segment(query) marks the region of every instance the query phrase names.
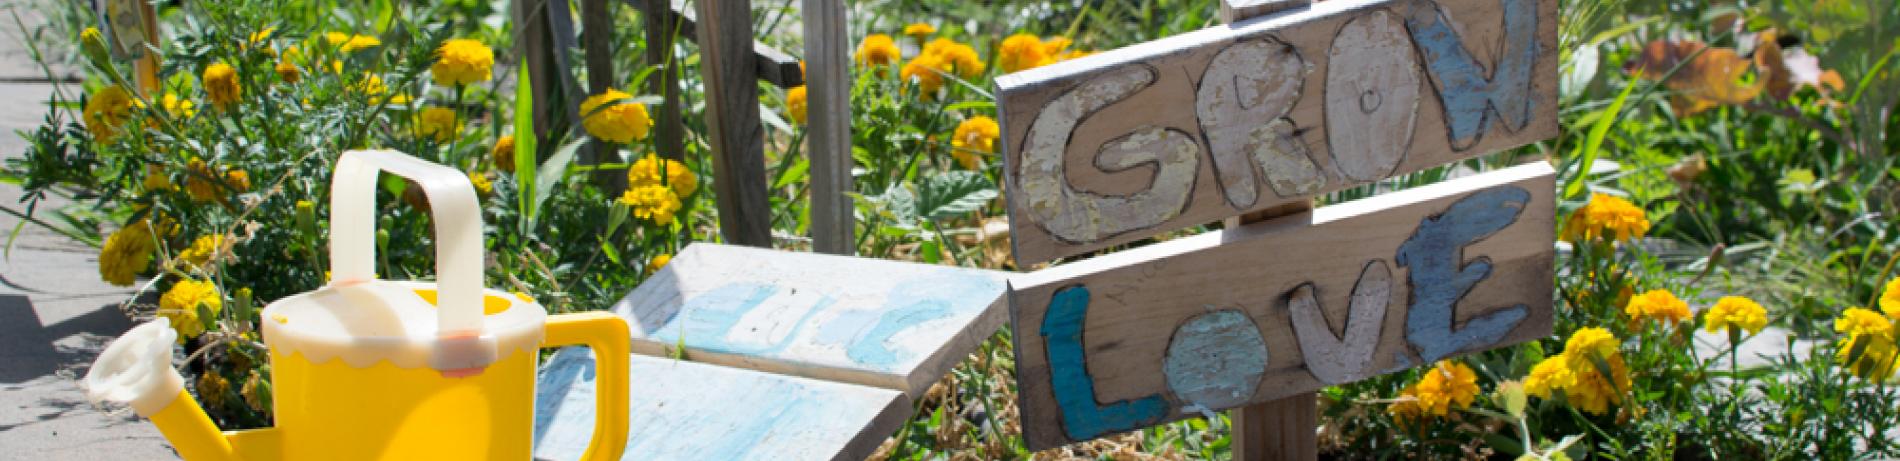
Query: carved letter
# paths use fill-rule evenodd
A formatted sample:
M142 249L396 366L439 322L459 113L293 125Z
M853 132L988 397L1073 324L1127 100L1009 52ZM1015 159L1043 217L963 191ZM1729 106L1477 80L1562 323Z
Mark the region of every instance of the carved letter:
M1528 307L1522 303L1473 317L1460 328L1454 328L1456 304L1480 281L1489 276L1492 266L1488 257L1480 257L1468 264L1463 264L1463 248L1510 226L1528 205L1531 195L1527 190L1514 186L1500 186L1474 193L1452 204L1446 211L1423 220L1413 235L1399 247L1395 261L1402 267L1409 267L1410 309L1407 315L1406 340L1419 350L1421 358L1429 364L1456 352L1496 343L1528 315Z
M1390 13L1380 10L1353 19L1342 26L1332 41L1325 91L1325 108L1327 139L1336 167L1345 177L1355 181L1374 181L1390 175L1407 153L1414 132L1419 98L1418 66L1412 44L1402 24Z
M1515 131L1527 125L1531 117L1531 73L1537 49L1537 23L1536 2L1529 0L1500 0L1504 24L1502 51L1487 79L1485 69L1471 54L1434 2L1418 0L1411 3L1407 24L1424 57L1446 113L1446 122L1453 148L1459 150L1470 148L1489 130L1491 111L1496 111L1509 131Z
M1238 310L1228 309L1197 315L1175 329L1163 362L1163 372L1170 389L1180 400L1210 411L1240 406L1252 397L1268 364L1268 350L1258 328L1246 314Z
M1068 182L1063 161L1073 131L1080 122L1094 112L1127 97L1150 85L1156 78L1155 70L1144 65L1132 65L1109 71L1078 86L1047 104L1031 125L1016 179L1031 218L1056 238L1069 242L1090 242L1160 224L1180 214L1192 190L1201 146L1188 135L1177 130L1143 126L1128 135L1110 141L1099 149L1094 165L1106 172L1121 171L1152 163L1156 171L1148 189L1128 196L1103 196L1074 189Z
M1367 264L1353 290L1346 324L1342 336L1335 336L1330 328L1310 283L1299 285L1289 296L1287 300L1293 326L1308 370L1320 381L1327 384L1336 384L1354 381L1372 375L1371 365L1390 300L1392 282L1390 270L1383 260L1374 260Z
M1238 210L1253 206L1257 198L1253 163L1263 168L1276 194L1285 197L1311 194L1324 184L1325 178L1308 155L1306 145L1299 140L1291 121L1283 118L1297 102L1304 80L1305 64L1293 47L1274 38L1239 41L1227 46L1214 57L1200 81L1196 97L1197 118L1208 142L1218 180L1229 203Z
M1168 414L1168 405L1159 394L1101 406L1095 396L1093 380L1086 367L1086 358L1082 338L1090 294L1087 287L1077 285L1063 288L1054 293L1041 328L1047 350L1053 393L1062 415L1062 425L1070 440L1089 440L1105 434L1135 429L1156 423Z

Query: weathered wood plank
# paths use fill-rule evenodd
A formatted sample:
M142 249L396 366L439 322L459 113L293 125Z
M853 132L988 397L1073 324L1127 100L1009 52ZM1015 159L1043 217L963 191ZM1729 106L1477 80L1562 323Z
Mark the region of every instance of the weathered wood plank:
M845 9L841 0L804 0L802 4L804 35L809 71L813 77L808 84L807 150L810 163L810 227L814 251L831 254L852 255L856 250L853 235L856 221L851 197L846 193L855 191L850 169L855 165L852 155L850 88L850 44L846 35Z
M559 106L555 103L559 78L551 54L550 36L546 11L548 2L544 0L523 0L510 3L516 31L516 52L512 55L521 57L527 69L531 94L534 102L531 116L535 121L533 134L516 133L517 136L532 135L539 139L547 139L561 118ZM552 150L552 146L543 146L538 149L537 158L544 159Z
M1231 410L1233 461L1283 461L1316 460L1318 456L1318 442L1317 395L1313 392L1306 392L1263 403L1244 406Z
M612 310L630 321L635 354L662 355L681 345L692 360L750 369L893 389L918 396L1003 324L1002 304L1008 273L974 269L700 243L693 244L677 254L668 265L613 306Z
M1016 277L1010 295L1023 425L1030 449L1041 449L1304 392L1427 363L1456 354L1498 347L1550 334L1554 248L1554 172L1540 162L1320 209L1306 214L1199 235L1081 261Z
M623 460L863 460L905 421L911 405L898 391L765 373L663 358L632 355L630 359L630 433ZM579 459L592 435L594 420L594 367L592 351L578 347L559 350L538 378L534 433L535 459L562 460Z
M1289 202L1552 137L1556 134L1556 0L1328 0L1308 7L1215 27L997 78L1014 257L1025 265L1086 252Z
M798 72L798 60L762 42L753 41L752 47L756 68L761 78L781 88L789 88L805 84L802 74ZM677 32L682 36L695 38L697 29L696 18L692 11L685 8L685 0L676 0L669 3L667 0L622 0L628 4L663 21L677 21ZM669 5L662 11L660 5ZM655 14L654 10L662 13Z
M1310 7L1314 0L1221 0L1218 12L1218 16L1223 24L1230 24L1269 14L1296 8Z
M654 148L661 157L674 160L684 160L684 130L679 80L683 63L678 59L675 47L675 36L691 37L691 32L682 31L677 22L678 14L643 14L644 19L646 44L645 57L649 66L656 67L658 71L647 78L648 93L660 96L662 102L654 108L653 127ZM643 11L667 11L667 0L625 0L632 5L644 5Z
M588 78L588 95L600 94L615 86L616 77L613 59L611 0L577 0L580 4L582 29L581 34L583 56ZM592 175L592 182L608 197L618 196L626 189L628 180L624 171L619 169L595 169ZM591 143L583 148L585 164L592 165L624 162L618 151L605 144Z
M715 177L712 185L716 196L721 234L725 242L747 246L768 247L772 246L770 221L772 212L766 193L767 181L763 148L763 126L760 120L756 80L758 73L748 49L753 40L749 0L702 0L697 2L701 23L697 34L701 52L700 66L706 101L705 112Z

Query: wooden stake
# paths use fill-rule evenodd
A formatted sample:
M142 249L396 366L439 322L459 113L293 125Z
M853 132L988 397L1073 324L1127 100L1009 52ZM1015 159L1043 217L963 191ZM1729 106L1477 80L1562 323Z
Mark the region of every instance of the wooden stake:
M667 0L634 0L644 2L645 32L647 47L645 55L648 65L658 67L659 71L647 79L648 93L660 96L663 102L655 110L653 134L655 149L663 159L684 160L683 127L678 79L681 67L674 53L675 33L681 33L677 15L671 14Z
M612 18L609 8L609 0L578 0L581 4L582 41L586 68L588 75L588 90L590 94L600 94L613 87L616 78L613 63L613 47L611 38ZM592 181L608 197L618 196L627 188L628 178L624 171L616 169L595 169ZM622 161L610 145L589 143L584 149L586 164L595 165Z
M843 2L838 0L803 0L803 17L807 64L808 113L807 146L811 167L810 207L811 231L814 252L849 255L855 253L853 234L855 222L851 197L846 194L853 190L850 122L849 87L849 58Z
M757 63L753 58L751 13L748 0L702 0L697 2L699 25L697 32L702 57L701 68L707 101L706 114L713 157L714 181L721 232L727 243L760 247L771 247L770 223L771 211L766 192L762 123L759 116Z
M1303 393L1270 402L1246 406L1229 411L1231 426L1230 431L1233 459L1237 461L1272 460L1317 460L1317 393ZM1315 207L1312 199L1224 220L1227 227L1237 227L1310 211Z

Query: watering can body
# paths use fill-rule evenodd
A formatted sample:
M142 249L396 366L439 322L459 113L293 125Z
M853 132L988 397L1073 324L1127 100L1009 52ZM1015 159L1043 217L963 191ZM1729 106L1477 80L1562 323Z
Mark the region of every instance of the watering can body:
M603 312L549 316L531 298L481 287L481 221L467 177L457 171L390 151L351 151L340 157L332 193L331 252L334 280L321 289L280 299L262 310L263 338L269 348L275 427L242 431L220 431L183 387L183 379L169 364L176 335L161 318L133 329L109 346L86 377L87 390L97 400L123 402L150 419L186 460L524 460L531 457L535 375L539 348L588 344L602 358L628 355L629 328L623 319ZM436 237L438 282L378 281L371 270L374 183L382 170L406 177L422 187L432 202ZM626 442L626 360L601 360L601 393L596 396L600 417L586 459L619 459Z

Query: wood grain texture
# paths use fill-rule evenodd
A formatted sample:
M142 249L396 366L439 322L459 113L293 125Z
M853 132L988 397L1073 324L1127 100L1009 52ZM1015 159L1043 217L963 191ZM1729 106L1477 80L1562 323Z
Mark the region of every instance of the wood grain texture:
M808 70L812 77L808 83L808 103L807 150L810 161L810 229L814 251L830 254L855 255L857 241L853 237L856 221L850 192L855 192L851 169L855 163L852 156L850 85L854 81L849 74L851 45L846 35L846 13L842 0L805 0L801 3Z
M588 95L600 94L615 86L616 76L613 61L614 46L612 40L613 17L610 10L611 0L575 0L580 3L581 37L583 56L588 78ZM619 196L627 187L628 177L623 170L602 168L593 171L592 180L607 197ZM618 151L603 143L590 143L583 147L583 163L591 165L599 165L605 163L622 163L627 159L621 158Z
M669 264L611 308L630 322L634 353L661 356L682 345L691 360L735 367L894 389L918 396L999 327L1005 320L1002 304L1008 274L1001 272L818 254L696 243L681 251Z
M863 460L905 421L910 409L909 400L897 391L730 368L673 359L631 355L630 360L630 430L623 460ZM588 444L594 425L594 367L592 351L574 346L558 351L537 378L533 453L536 460L578 460Z
M805 84L803 77L798 71L798 59L760 42L754 41L752 45L756 68L761 78L781 88L789 88ZM681 37L695 37L697 29L696 18L691 9L685 9L685 0L621 0L661 21L667 21L678 26L661 29L676 31ZM660 43L652 41L648 43Z
M655 149L661 157L674 160L684 160L684 130L679 80L683 66L677 55L675 37L682 36L690 37L692 33L682 30L677 14L654 14L649 12L660 11L672 13L667 0L626 0L646 12L642 15L644 19L646 44L645 57L648 65L659 70L646 79L647 93L661 97L661 103L654 108L653 140Z
M514 18L516 51L513 55L523 60L529 76L530 93L534 102L531 116L536 121L532 135L540 139L547 139L561 117L561 107L555 103L559 78L553 63L546 11L547 1L525 0L510 3ZM537 160L544 159L552 151L552 147L541 147L536 154Z
M1024 431L1030 448L1038 450L1253 403L1266 402L1463 353L1503 346L1550 334L1554 240L1554 172L1540 162L1319 209L1312 212L1161 243L1017 276L1009 295ZM1295 304L1318 305L1325 329L1294 320ZM1236 329L1207 319L1218 316L1246 318L1253 328ZM1370 357L1354 358L1349 345L1376 340ZM1354 303L1369 308L1380 296L1388 300L1373 314L1350 314ZM1361 338L1367 318L1380 322L1372 338ZM1265 344L1265 354L1250 353L1256 337ZM1330 363L1328 372L1315 373L1316 358ZM1210 336L1191 342L1182 336ZM1371 289L1383 280L1387 290Z
M1309 7L1314 0L1221 0L1218 12L1218 16L1223 24L1229 24L1254 18L1260 16L1297 8Z
M1317 430L1318 426L1317 393L1307 392L1264 403L1246 406L1232 411L1233 439L1233 461L1293 461L1318 459Z
M749 0L701 0L696 3L701 21L696 32L701 51L700 70L705 89L705 112L714 173L713 187L717 204L721 234L726 243L762 247L771 247L771 210L766 191L767 176L764 164L763 127L759 113L757 78L758 74L750 49L753 33Z
M1014 257L1026 265L1096 250L1381 179L1550 138L1556 134L1556 0L1331 0L1000 77L997 81Z

